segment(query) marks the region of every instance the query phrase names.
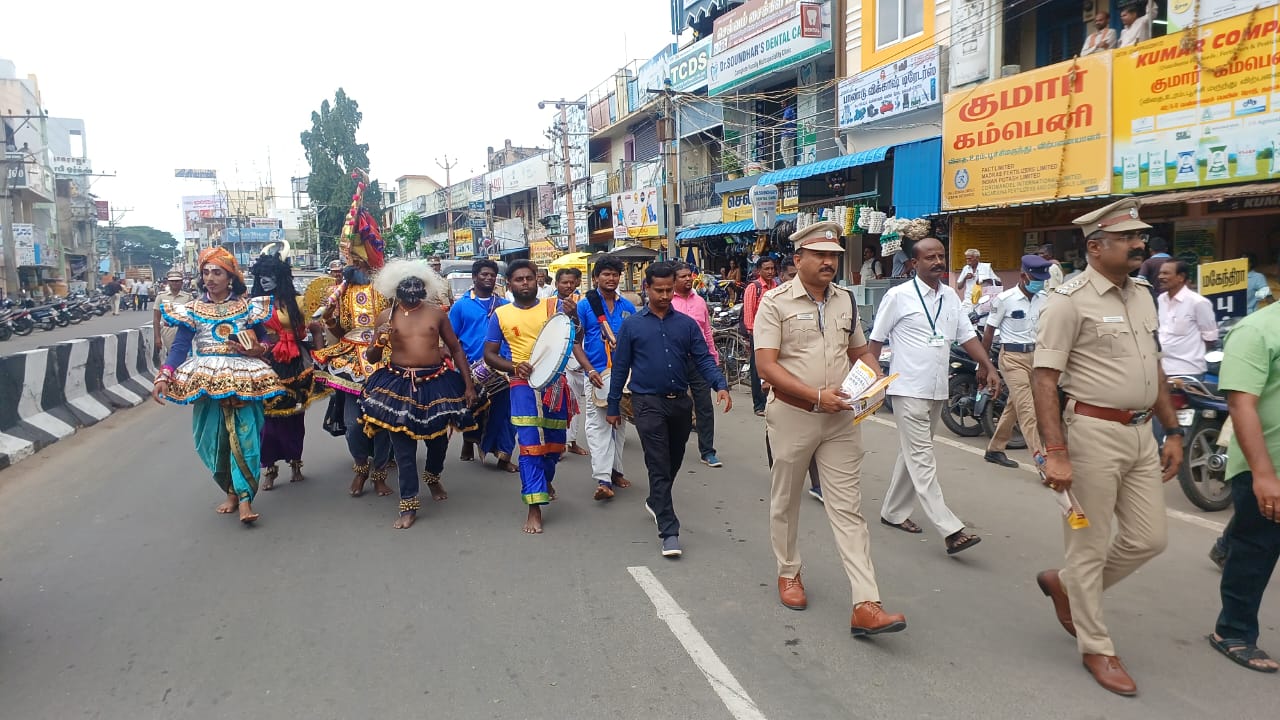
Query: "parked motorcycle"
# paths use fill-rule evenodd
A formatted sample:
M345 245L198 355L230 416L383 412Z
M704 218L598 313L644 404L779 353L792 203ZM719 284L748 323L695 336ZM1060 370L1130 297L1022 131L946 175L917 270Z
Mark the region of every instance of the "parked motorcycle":
M1178 476L1183 492L1194 505L1206 511L1221 511L1232 504L1230 485L1226 477L1227 449L1230 435L1227 399L1217 391L1215 365L1221 361L1221 351L1212 351L1205 356L1215 371L1203 381L1192 377L1176 376L1170 378L1170 396L1179 424L1184 430L1184 457Z
M23 307L29 314L29 316L34 325L45 331L52 331L58 324L54 308L50 305L36 306L33 301L28 300L23 302Z
M4 310L8 313L8 321L13 329L13 334L20 336L28 336L34 329L36 324L31 317L29 309L15 304L12 300L6 300L3 305Z
M983 433L982 419L977 406L980 399L977 377L977 365L960 346L953 344L950 351L950 368L948 382L948 398L942 412L942 421L947 428L957 435L963 437L976 437Z
M10 339L14 333L13 325L10 319L12 311L7 309L5 310L0 310L0 341L6 341Z

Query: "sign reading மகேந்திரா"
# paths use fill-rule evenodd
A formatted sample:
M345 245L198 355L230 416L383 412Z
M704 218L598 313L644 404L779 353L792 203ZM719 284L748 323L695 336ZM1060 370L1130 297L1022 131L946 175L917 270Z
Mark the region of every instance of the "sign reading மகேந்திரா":
M1280 60L1280 9L1271 7L1200 26L1199 33L1169 35L1114 52L1114 107L1112 188L1118 193L1173 189L1280 178L1280 94L1277 90L1276 73Z
M942 208L949 210L1110 193L1111 57L1105 54L1096 54L1022 73L948 94L944 97Z

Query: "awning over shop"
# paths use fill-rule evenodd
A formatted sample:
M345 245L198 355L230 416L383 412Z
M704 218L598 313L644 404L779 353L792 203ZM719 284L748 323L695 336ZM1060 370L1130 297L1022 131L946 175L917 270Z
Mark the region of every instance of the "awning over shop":
M937 214L940 204L942 153L941 137L937 137L896 146L894 152L893 201L896 215L901 218L916 218Z
M1234 198L1267 195L1280 193L1280 183L1272 182L1178 191L1156 194L1139 196L1140 205L1154 205L1180 203L1209 203Z
M681 241L713 236L748 233L755 232L753 220L749 218L739 221L714 224L686 229L677 233L676 239ZM797 216L796 212L778 215L775 219L775 225L785 222L794 222Z
M861 151L855 153L788 168L759 176L757 184L777 184L794 181L809 177L831 173L858 166L884 161L888 151L894 146L883 146Z

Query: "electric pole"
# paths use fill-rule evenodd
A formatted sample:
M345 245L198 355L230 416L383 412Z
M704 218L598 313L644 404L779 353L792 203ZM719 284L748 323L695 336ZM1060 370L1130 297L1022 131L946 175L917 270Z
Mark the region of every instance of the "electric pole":
M573 193L572 170L569 149L569 129L567 125L567 104L560 102L560 117L559 121L562 141L562 157L564 165L564 176L566 188L565 202L566 206L566 218L568 236L567 253L577 253L576 238L576 223Z
M667 260L673 260L679 257L676 237L678 198L678 136L670 91L666 89L661 91L662 107L658 123L658 138L661 144L662 174L663 182L664 226L667 242Z
M14 214L13 209L14 197L10 179L10 162L6 155L0 155L0 189L4 193L0 197L0 226L3 226L3 244L4 278L5 289L8 296L13 296L18 290L20 284L17 270L16 245L13 226Z
M437 165L446 171L446 184L445 188L446 206L446 221L449 250L449 258L457 258L456 249L456 244L453 232L453 223L451 189L451 168L457 165L457 160L451 163L446 153L443 164L440 160L437 160Z

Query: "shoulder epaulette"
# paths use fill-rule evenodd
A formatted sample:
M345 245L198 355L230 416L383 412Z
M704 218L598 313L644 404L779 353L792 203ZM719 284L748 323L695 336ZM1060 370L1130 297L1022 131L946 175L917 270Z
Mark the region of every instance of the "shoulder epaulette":
M1087 279L1082 274L1055 288L1054 292L1069 296L1081 288L1087 283Z
M1141 285L1147 287L1151 287L1151 283L1145 278L1140 276L1131 277L1135 284Z

